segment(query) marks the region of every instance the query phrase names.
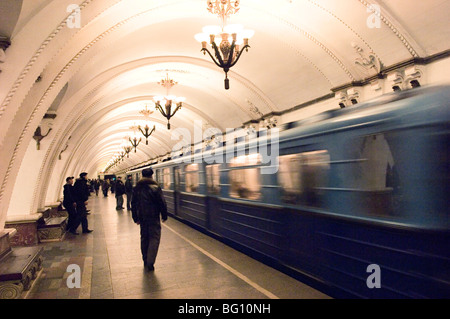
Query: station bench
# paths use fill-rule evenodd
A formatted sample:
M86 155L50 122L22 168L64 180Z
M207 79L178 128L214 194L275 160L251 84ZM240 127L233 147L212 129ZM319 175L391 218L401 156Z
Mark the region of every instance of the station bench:
M43 216L38 222L37 231L39 242L48 242L59 241L63 240L66 233L67 224L68 220L68 215L66 211L60 210L60 203L55 203L48 206L46 210L42 212Z
M66 233L67 223L68 217L49 217L41 219L38 223L37 230L38 234L39 242L46 242L59 241L63 240Z
M42 268L43 259L41 255L43 248L41 247L16 247L4 255L0 260L0 299L20 299L23 291L28 291L31 287L33 280L37 278L39 272Z

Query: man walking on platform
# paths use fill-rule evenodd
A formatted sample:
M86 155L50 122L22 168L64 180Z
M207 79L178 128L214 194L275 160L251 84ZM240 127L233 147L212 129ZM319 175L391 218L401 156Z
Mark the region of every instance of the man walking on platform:
M153 174L153 170L150 168L144 169L142 173L143 177L137 184L133 191L131 206L132 206L132 217L135 223L141 226L141 249L144 265L149 271L153 271L155 262L159 247L161 235L161 224L160 219L162 219L164 223L167 219L167 206L161 189L157 182L152 178Z
M76 203L77 213L77 222L74 227L75 231L78 227L81 222L82 228L82 233L90 233L93 231L88 229L87 210L86 205L87 205L90 194L89 188L87 184L87 173L84 172L80 174L80 178L75 181L74 188L74 195Z

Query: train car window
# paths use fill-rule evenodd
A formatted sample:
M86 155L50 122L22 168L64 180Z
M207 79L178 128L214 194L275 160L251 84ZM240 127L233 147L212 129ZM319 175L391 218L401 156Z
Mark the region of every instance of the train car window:
M199 188L199 164L190 164L185 166L185 182L186 192L198 192Z
M261 165L261 154L252 154L237 157L231 160L230 165L231 170L229 175L230 181L230 197L252 200L259 200L261 197L261 179L260 168L255 166Z
M161 185L160 180L160 170L154 170L155 180L157 183Z
M387 190L391 189L390 183L391 185L390 177L392 169L395 164L391 149L383 134L374 134L376 135L364 136L352 140L352 152L351 157L359 159L359 161L352 162L352 168L351 173L347 177L347 184L353 188L370 191Z
M174 187L175 191L180 191L181 176L180 167L175 167L174 170Z
M164 189L170 189L171 185L171 177L170 168L167 168L163 169L163 181Z
M302 204L312 206L321 206L323 194L322 188L327 186L328 174L330 167L330 157L328 152L324 150L309 152L304 153L280 156L279 161L279 168L278 177L282 192L282 201L291 204Z
M133 187L135 187L137 183L141 178L141 174L139 172L135 174L135 180L133 182Z
M363 136L353 139L347 146L347 157L356 160L349 163L345 171L344 187L353 189L352 201L359 210L373 216L390 216L394 215L395 205L400 201L398 170L398 164L394 158L392 149L394 138L388 134L381 133L371 135ZM392 146L388 142L390 139Z
M207 165L206 168L206 181L208 192L209 193L215 195L219 195L220 191L220 171L219 173L220 164L217 164L213 165Z

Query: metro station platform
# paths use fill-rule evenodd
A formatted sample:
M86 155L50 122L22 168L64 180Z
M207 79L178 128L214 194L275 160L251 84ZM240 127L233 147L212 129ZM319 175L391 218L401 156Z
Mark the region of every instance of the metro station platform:
M147 272L143 266L140 249L140 228L132 221L131 212L115 210L115 198L110 194L106 199L101 193L99 197L91 196L88 207L91 211L88 217L90 229L95 231L90 234L81 234L81 227L77 236L67 233L63 241L43 244L43 270L25 297L27 299L326 299L330 297L288 276L253 259L214 239L172 218L163 224L161 243L154 272ZM81 288L69 288L66 281L73 273L67 271L69 265L79 265L81 272Z

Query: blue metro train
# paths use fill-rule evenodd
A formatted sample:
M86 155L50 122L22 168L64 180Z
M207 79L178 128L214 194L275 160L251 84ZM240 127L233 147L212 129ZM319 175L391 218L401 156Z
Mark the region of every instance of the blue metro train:
M254 139L231 145L223 144L218 148L197 154L187 154L152 166L163 189L170 212L173 216L234 247L279 269L336 298L450 298L449 155L450 86L436 86L389 94L350 108L326 112L306 120L287 124L280 133L275 146L263 131ZM142 168L127 172L134 180L139 179ZM268 161L266 153L277 154L277 162ZM261 154L260 148L265 142L272 151Z

